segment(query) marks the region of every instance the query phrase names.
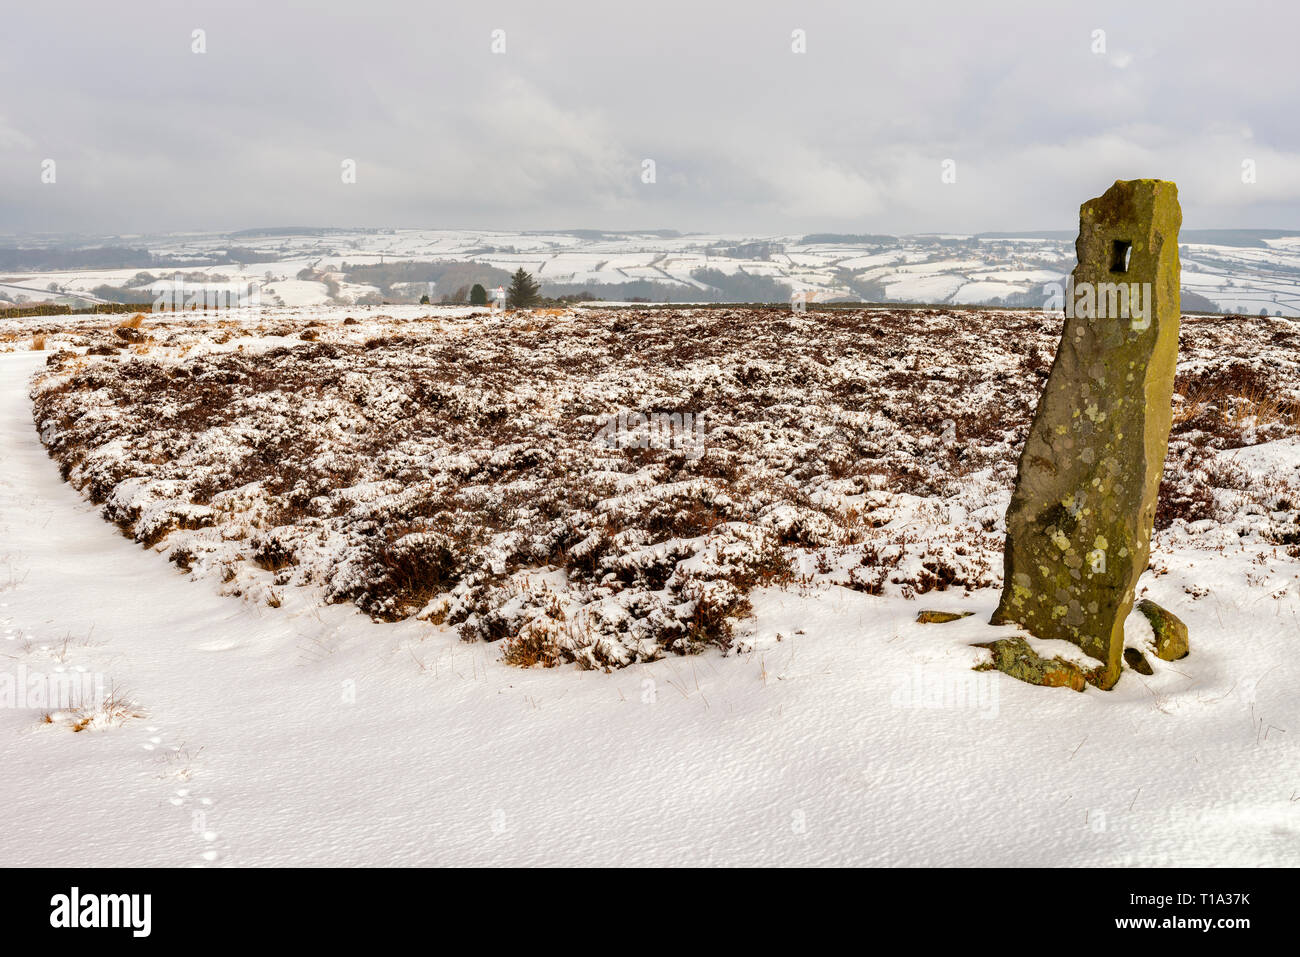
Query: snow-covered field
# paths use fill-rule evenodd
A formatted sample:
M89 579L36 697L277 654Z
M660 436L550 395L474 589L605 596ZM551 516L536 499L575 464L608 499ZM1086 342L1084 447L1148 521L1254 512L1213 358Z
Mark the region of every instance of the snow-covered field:
M769 278L791 288L816 291L818 299L1039 306L1052 297L1043 285L1059 281L1075 264L1073 239L1033 236L757 236L727 234L621 233L528 233L494 230L408 229L338 231L115 237L105 243L142 249L169 262L218 263L172 267L143 263L133 268L0 273L0 304L82 296L93 301L104 286L161 295L178 271L185 276L187 294L256 285L263 305L300 307L402 299L394 289L383 295L375 285L348 279L349 270L403 262L479 264L508 273L523 267L547 288L574 291L587 287L603 298L617 297L618 286L643 279L652 285L638 294L656 300L697 301L710 299L708 284L691 275L700 270ZM1246 239L1228 234L1217 244L1194 232L1181 244L1184 288L1209 298L1222 311L1300 316L1300 237ZM404 290L407 301L456 293L461 279ZM226 258L237 249L239 262Z
M9 864L751 863L1252 865L1300 863L1300 705L1293 689L1300 674L1300 329L1292 319L1185 319L1174 434L1150 571L1138 588L1189 623L1192 655L1144 677L1128 670L1112 692L1036 688L987 671L974 644L1014 632L986 624L999 594L1002 520L1019 451L1060 323L1037 313L582 310L546 316L403 307L382 310L299 309L157 318L118 334L115 317L42 318L44 351L30 350L33 319L0 326L0 525L0 682L78 674L104 691L79 710L22 700L0 710L0 748L9 818L0 853ZM976 613L950 624L916 624L923 607ZM1141 648L1150 630L1135 614L1128 641Z

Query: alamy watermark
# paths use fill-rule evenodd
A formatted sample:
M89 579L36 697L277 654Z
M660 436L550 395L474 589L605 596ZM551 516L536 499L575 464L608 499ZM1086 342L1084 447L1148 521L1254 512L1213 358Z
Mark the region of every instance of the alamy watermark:
M177 311L218 310L261 306L261 283L254 282L234 287L195 283L188 283L178 272L172 280L156 283L153 288L156 295L152 308L154 312Z
M890 698L893 708L923 710L969 710L977 712L982 718L997 718L999 711L999 685L992 675L980 672L958 673L936 669L927 669L918 665L913 667L911 674L897 678Z
M19 664L15 673L0 673L0 708L27 709L73 710L99 706L105 698L105 683L103 674L84 672L57 672L49 674L37 671L28 671L26 665Z
M1152 284L1116 282L1092 283L1087 281L1076 283L1072 275L1063 283L1048 283L1043 286L1043 292L1047 297L1043 309L1050 312L1064 309L1066 318L1103 319L1117 319L1128 320L1135 331L1143 331L1150 327L1152 312Z
M621 412L605 419L594 441L610 449L644 448L682 451L689 460L699 459L706 450L706 437L703 413L633 412Z
M130 930L134 938L148 937L151 932L151 894L129 893L86 893L76 886L72 886L67 894L55 894L50 900L51 911L49 921L51 928L73 929L82 928L98 929L105 928Z

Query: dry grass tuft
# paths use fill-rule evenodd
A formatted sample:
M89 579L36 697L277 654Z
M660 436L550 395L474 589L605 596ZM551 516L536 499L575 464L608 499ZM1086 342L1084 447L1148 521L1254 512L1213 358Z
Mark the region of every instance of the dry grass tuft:
M129 692L122 691L114 687L108 693L102 702L96 708L80 708L67 711L58 711L45 714L41 720L44 724L65 726L75 734L92 727L101 728L117 726L129 719L145 717L144 713L129 696Z
M502 661L515 667L527 668L539 665L548 668L557 666L566 660L553 632L540 628L535 628L507 640L503 646Z
M1198 444L1207 443L1216 448L1230 448L1275 439L1294 432L1300 424L1300 404L1272 371L1235 362L1213 370L1179 376L1176 385L1177 395L1172 422L1174 435L1194 437Z
M1173 422L1175 426L1193 422L1208 413L1213 414L1228 428L1239 430L1275 425L1290 427L1297 425L1294 404L1269 390L1255 389L1238 392L1227 386L1216 385L1193 391L1174 409Z

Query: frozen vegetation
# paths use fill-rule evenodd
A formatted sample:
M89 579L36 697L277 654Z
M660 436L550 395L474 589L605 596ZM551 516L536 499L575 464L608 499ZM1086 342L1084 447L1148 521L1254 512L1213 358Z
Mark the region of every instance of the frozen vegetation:
M1152 675L1126 670L1112 691L1039 688L987 670L983 644L1016 631L987 624L998 598L1002 521L1019 448L1060 321L1032 312L696 310L584 310L491 317L468 309L392 307L0 320L0 694L0 735L7 862L42 865L875 863L880 864L1297 864L1295 747L1300 619L1296 326L1290 319L1185 318L1173 442L1150 568L1137 588L1188 622L1192 654L1174 663L1153 656L1151 626L1136 612L1127 622L1127 643L1148 653ZM56 702L36 691L71 679L87 690L77 702ZM941 625L916 623L922 609L970 615ZM1030 641L1044 655L1078 653L1072 644Z
M551 314L450 311L357 319L338 312L281 313L258 324L192 319L151 320L140 329L89 324L48 336L49 363L33 387L36 426L65 477L128 535L194 576L213 576L226 594L278 606L286 589L306 589L325 603L351 602L378 621L416 618L449 628L466 641L499 642L509 663L611 668L716 646L725 652L752 649L751 594L758 588L828 589L947 602L1000 584L1005 512L1017 457L1060 330L1058 319L1035 312L836 311L585 309ZM1238 555L1293 579L1300 564L1300 474L1290 437L1300 431L1300 333L1290 319L1188 318L1184 324L1174 431L1156 524L1153 575L1168 572L1171 554ZM1184 601L1200 600L1218 576L1187 582Z

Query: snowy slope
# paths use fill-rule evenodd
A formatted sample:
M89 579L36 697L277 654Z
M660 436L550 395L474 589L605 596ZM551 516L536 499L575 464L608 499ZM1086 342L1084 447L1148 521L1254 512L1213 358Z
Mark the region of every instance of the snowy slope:
M983 624L997 599L994 590L921 602L875 598L837 587L763 591L755 596L755 653L672 658L611 673L507 668L491 645L467 644L429 623L376 624L345 606L322 607L290 590L278 610L221 597L213 581L193 580L126 539L60 480L33 427L27 389L40 353L0 355L0 673L82 667L131 693L144 717L78 733L41 722L41 708L0 709L1 797L8 811L0 858L13 865L501 864L776 864L1300 864L1297 672L1297 587L1293 565L1252 589L1248 554L1205 563L1203 551L1166 554L1167 573L1143 583L1153 597L1185 613L1194 654L1143 679L1129 672L1111 693L1037 688L969 668L980 659L968 644L1006 631ZM914 625L917 608L969 608L977 616L949 625ZM1296 445L1277 443L1277 455L1244 449L1270 468L1296 465ZM1179 601L1182 587L1195 582L1212 588L1201 602Z
M241 283L267 281L266 301L290 306L323 304L334 294L339 304L354 302L369 291L363 282L343 283L336 293L296 277L305 268L390 264L404 261L485 263L510 272L522 267L533 272L540 282L569 290L574 285L594 287L646 280L659 284L664 294L687 300L698 283L690 274L700 269L768 276L793 287L820 289L820 301L836 298L960 304L1002 304L1037 307L1052 297L1043 285L1057 281L1074 266L1073 239L919 235L895 237L845 237L843 242L804 242L802 236L603 234L540 234L493 230L392 229L331 231L320 235L192 236L155 238L148 244L151 252L182 262L224 257L232 247L255 251L256 262L179 267L188 276L226 276ZM1300 238L1266 239L1260 247L1183 242L1183 286L1236 313L1300 316ZM0 291L8 299L38 301L51 282L70 293L88 294L101 285L124 286L144 269L168 280L177 267L161 267L33 272L0 278L16 285ZM754 247L771 246L769 259L743 258Z

